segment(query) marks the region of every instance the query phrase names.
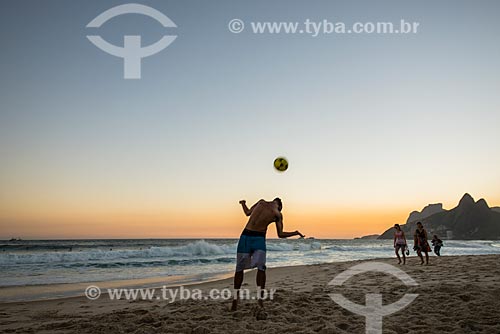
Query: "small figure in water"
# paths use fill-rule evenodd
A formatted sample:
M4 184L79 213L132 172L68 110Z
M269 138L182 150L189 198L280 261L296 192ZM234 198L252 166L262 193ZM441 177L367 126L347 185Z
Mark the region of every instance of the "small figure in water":
M399 224L395 224L394 226L395 230L394 237L394 244L395 252L399 261L398 264L401 264L401 258L399 254L399 250L401 249L401 251L403 259L403 265L407 264L406 263L405 248L406 250L407 244L406 237Z
M418 221L417 226L417 228L414 235L414 249L417 253L421 260L421 265L423 265L424 261L422 253L423 252L425 253L426 263L427 266L429 263L429 257L428 252L432 250L431 249L428 243L428 239L427 232L423 227L422 223Z
M432 241L431 241L434 248L434 252L437 256L441 256L440 254L440 250L443 245L443 243L441 239L439 239L437 235L434 235Z

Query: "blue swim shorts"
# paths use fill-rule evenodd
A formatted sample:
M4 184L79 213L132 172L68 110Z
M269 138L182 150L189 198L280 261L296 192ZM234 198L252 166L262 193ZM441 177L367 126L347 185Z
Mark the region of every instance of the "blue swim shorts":
M240 237L237 248L237 255L236 272L240 272L246 269L258 268L258 270L265 271L266 269L266 243L265 232L250 231L245 229Z

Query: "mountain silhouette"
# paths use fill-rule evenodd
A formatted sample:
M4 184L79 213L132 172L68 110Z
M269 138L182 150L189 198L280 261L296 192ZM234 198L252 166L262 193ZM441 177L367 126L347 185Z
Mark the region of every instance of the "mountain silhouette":
M433 204L428 206L421 212L416 211L411 213L406 224L400 226L410 240L416 228L416 222L421 221L430 236L437 234L440 238L470 240L496 240L500 239L500 208L495 208L491 209L485 200L481 199L476 202L471 195L466 193L461 199L456 208L449 210L443 210L441 204ZM392 239L394 234L392 226L382 234L378 239Z
M441 202L436 204L430 204L427 206L423 208L421 212L417 211L413 211L409 216L407 220L406 224L416 223L417 222L433 215L437 213L445 211Z

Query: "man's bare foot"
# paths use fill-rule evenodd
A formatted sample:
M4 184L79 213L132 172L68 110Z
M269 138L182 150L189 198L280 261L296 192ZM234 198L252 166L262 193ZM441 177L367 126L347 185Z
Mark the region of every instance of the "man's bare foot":
M263 299L259 299L258 302L258 306L263 309L264 308Z

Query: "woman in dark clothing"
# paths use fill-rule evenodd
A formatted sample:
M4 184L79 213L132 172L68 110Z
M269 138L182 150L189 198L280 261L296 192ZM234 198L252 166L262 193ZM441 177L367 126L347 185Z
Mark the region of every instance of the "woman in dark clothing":
M440 250L443 245L443 244L442 240L437 237L437 235L434 235L432 241L431 241L434 248L434 253L438 256L440 256Z
M415 231L414 238L414 250L418 252L417 253L421 260L421 265L423 265L424 261L422 253L423 252L425 253L426 261L426 265L430 264L429 263L429 257L428 252L432 250L431 249L428 243L428 239L426 230L423 227L422 223L418 221L417 226L417 230Z

